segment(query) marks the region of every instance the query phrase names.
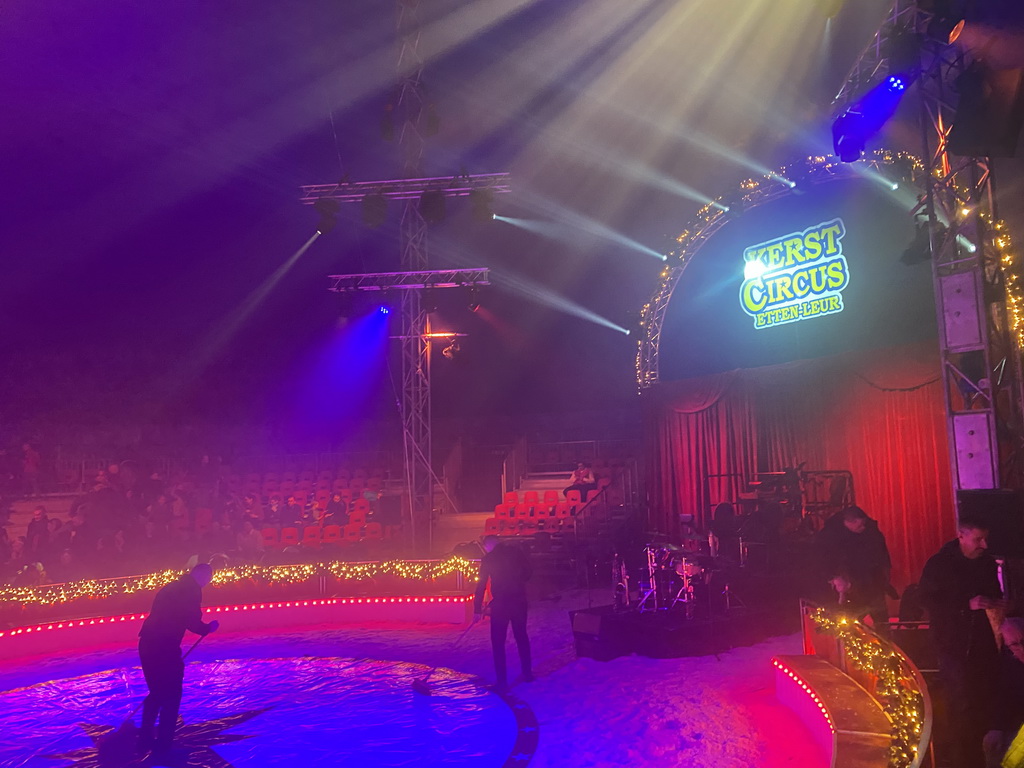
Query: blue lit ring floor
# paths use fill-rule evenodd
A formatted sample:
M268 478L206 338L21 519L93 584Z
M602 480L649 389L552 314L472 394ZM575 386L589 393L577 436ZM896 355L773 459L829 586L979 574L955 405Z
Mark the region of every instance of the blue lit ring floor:
M423 665L363 659L294 657L270 659L242 659L189 663L177 742L184 749L173 765L218 768L362 766L525 766L537 747L537 723L528 705L512 696L500 697L480 687L473 677L438 668L429 678L430 697L414 692L411 684L432 672ZM0 767L80 766L91 768L108 764L96 753L95 740L123 721L146 690L139 668L115 669L35 684L0 694Z

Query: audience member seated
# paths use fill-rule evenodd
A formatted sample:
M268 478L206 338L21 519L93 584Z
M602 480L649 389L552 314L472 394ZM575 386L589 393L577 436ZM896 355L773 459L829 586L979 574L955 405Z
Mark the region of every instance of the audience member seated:
M48 518L47 511L44 506L37 506L32 513L32 518L28 525L26 535L26 550L31 556L40 557L48 547L49 541Z
M257 562L263 557L264 543L263 538L260 532L255 529L250 521L246 520L242 524L241 528L236 537L236 548L241 558L249 562Z
M348 511L348 505L344 500L340 492L334 492L327 504L325 524L332 524L342 526L347 525L349 520Z
M579 491L581 500L586 501L589 491L597 489L597 483L589 463L579 462L576 469L572 473L570 477L571 484L563 490L566 497L573 490Z
M70 549L65 549L59 553L57 561L53 564L45 568L47 583L64 583L77 580L83 577L82 570L79 565Z

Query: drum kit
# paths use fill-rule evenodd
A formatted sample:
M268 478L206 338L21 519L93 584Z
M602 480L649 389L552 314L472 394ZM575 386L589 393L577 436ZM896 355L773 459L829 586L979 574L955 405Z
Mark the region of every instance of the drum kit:
M688 618L692 617L696 606L696 592L710 584L714 568L712 558L689 552L677 545L669 543L651 543L644 546L645 564L640 570L638 602L632 605L628 574L623 557L616 555L613 564L613 577L615 585L615 605L623 609L634 607L639 612L666 611L682 606Z

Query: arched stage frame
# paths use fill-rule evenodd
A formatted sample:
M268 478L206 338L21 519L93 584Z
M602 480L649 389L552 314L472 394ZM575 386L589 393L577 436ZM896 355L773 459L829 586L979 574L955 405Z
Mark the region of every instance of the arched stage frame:
M659 351L664 321L670 300L687 267L722 227L746 211L791 195L806 192L809 188L832 181L870 177L879 183L912 184L923 199L927 189L927 170L920 159L910 153L880 150L853 164L840 162L836 157L812 156L778 169L775 173L743 181L734 193L722 196L700 209L695 218L676 238L678 244L668 255L668 262L662 272L659 286L640 314L641 336L636 357L636 373L640 391L660 382ZM1021 282L1021 259L1011 251L1010 238L1002 221L990 224L995 235L991 244L997 251L1007 291L1007 301L1014 333L1019 347L1024 347L1024 289ZM908 217L920 211L923 202L908 213Z

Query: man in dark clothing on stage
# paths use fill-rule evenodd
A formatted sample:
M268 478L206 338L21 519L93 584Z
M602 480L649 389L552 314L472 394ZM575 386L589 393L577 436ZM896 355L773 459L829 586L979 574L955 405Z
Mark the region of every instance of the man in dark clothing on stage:
M984 765L982 740L992 720L999 665L999 654L987 610L1004 608L995 560L986 552L988 531L982 523L962 515L958 525L958 538L945 544L925 565L920 582L920 598L928 612L947 704L952 762L958 768L973 768Z
M890 588L891 561L884 536L876 523L860 507L850 506L828 519L817 538L817 555L819 559L819 574L823 582L831 584L841 605L846 605L859 616L870 615L874 630L884 633L888 631L888 613L885 594Z
M519 655L524 682L533 681L530 645L526 627L527 621L527 607L526 584L531 575L531 567L527 556L521 548L508 543L498 543L497 537L489 536L482 541L485 552L480 564L479 578L474 601L474 623L479 620L482 614L484 594L489 580L491 586L492 600L490 604L492 649L496 674L496 688L500 691L507 689L508 682L505 646L508 626L511 624Z
M149 694L144 701L139 741L140 750L145 751L151 748L155 755L169 753L174 736L183 689L184 667L180 646L186 630L205 637L219 627L219 621L202 622L201 591L212 579L213 572L210 564L202 563L193 567L190 572L162 588L155 597L152 608L139 633L139 655ZM159 727L154 739L154 728L159 714Z

